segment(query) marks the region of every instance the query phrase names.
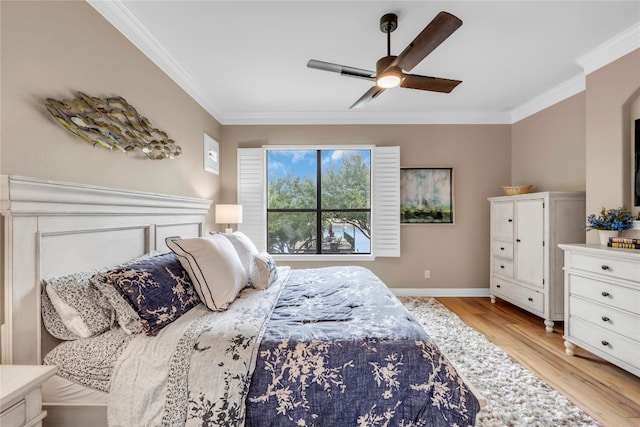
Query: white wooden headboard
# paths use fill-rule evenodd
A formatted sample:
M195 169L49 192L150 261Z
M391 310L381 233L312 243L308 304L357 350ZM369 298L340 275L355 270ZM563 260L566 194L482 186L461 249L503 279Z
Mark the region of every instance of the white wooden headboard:
M0 336L0 355L3 364L41 364L42 350L52 347L54 339L41 329L40 303L41 279L97 268L113 266L154 250L166 249L164 241L168 236L196 237L205 234L205 222L212 200L189 198L84 185L40 180L23 177L2 175L0 179L1 213L0 233L3 251L0 261L3 282L2 291L2 310Z

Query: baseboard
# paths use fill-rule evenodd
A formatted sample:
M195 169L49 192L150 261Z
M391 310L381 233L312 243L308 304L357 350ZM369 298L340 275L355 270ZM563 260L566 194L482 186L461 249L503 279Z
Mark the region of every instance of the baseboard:
M489 288L390 288L391 291L397 296L436 297L489 297L490 293Z

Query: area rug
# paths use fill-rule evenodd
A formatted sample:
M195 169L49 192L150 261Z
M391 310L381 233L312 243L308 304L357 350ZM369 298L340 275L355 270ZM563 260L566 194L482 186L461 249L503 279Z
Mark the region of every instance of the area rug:
M483 335L467 325L456 315L435 299L422 297L400 297L401 302L408 308L451 361L455 364L458 370L476 390L486 398L486 404L478 415L478 426L487 427L558 427L599 426L600 424L524 367L516 362L505 352L492 343Z

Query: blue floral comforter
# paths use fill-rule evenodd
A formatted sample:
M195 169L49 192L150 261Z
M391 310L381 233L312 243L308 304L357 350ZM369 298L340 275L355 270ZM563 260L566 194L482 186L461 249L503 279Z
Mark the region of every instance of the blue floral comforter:
M298 427L473 426L480 404L453 367L406 309L373 273L362 267L334 267L300 270L279 267L279 279L265 291L246 288L226 312L211 312L200 304L152 337L140 334L129 343L113 369L111 379L108 414L109 426L294 426Z
M247 400L246 426L377 426L473 426L480 404L450 363L407 310L372 272L364 268L351 266L300 270L293 269L279 296L261 342Z

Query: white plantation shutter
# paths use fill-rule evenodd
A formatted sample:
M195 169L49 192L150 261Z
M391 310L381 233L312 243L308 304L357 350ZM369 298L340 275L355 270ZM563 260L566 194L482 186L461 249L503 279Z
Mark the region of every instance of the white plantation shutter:
M373 147L372 155L372 255L383 257L400 257L400 147ZM237 228L249 237L260 251L266 250L266 178L265 173L266 151L262 148L239 148L237 153L238 159L238 204L243 205L243 221Z
M263 148L239 148L237 151L237 169L238 173L237 182L237 194L238 204L243 205L243 220L242 224L238 224L238 230L242 232L249 237L260 251L266 251L266 219L265 186L266 182L265 177L265 154Z
M375 256L386 257L400 257L400 147L376 147L373 151L374 155L373 188L373 251Z

